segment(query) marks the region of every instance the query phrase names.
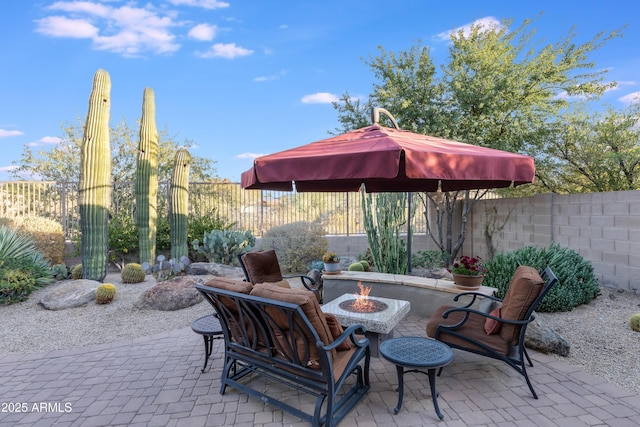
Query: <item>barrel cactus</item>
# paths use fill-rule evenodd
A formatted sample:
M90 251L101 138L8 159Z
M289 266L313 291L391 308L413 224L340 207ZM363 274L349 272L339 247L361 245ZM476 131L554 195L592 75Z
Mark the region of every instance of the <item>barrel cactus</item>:
M348 268L348 271L365 271L363 264L359 262L355 262L351 264L350 264Z
M144 281L146 273L143 270L140 264L134 263L127 263L123 268L121 272L121 278L124 283L139 283Z
M156 246L157 222L158 165L158 135L155 118L155 103L153 90L149 87L144 88L142 114L140 125L136 180L136 219L138 228L139 244L139 262L153 262L155 258Z
M169 209L170 227L171 251L171 258L178 259L188 255L188 220L188 201L189 195L188 180L191 161L191 157L187 149L181 147L177 152L175 157L173 170L170 183L170 205Z
M80 157L79 205L81 232L81 253L83 278L93 280L102 281L106 275L108 256L108 222L111 197L111 154L109 138L110 95L111 85L109 74L104 70L100 69L95 73L92 90L89 100L89 107L85 124Z
M111 302L114 298L116 294L117 290L113 284L106 283L102 284L96 288L96 304L107 304Z
M639 332L640 332L640 313L635 313L637 314L632 315L629 320L629 324L632 330Z
M82 264L77 264L79 265L74 266L71 271L71 277L73 280L77 280L82 278L82 273L83 267L82 269Z

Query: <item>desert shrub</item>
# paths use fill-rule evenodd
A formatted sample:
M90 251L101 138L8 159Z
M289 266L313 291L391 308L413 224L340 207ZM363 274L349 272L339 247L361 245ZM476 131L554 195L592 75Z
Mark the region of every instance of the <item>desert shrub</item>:
M0 304L9 304L14 302L26 300L33 290L49 284L54 281L51 265L41 252L37 250L29 235L21 232L14 228L10 228L3 225L0 228Z
M497 295L500 299L505 296L510 280L518 265L527 265L535 268L542 273L546 266L550 266L558 278L558 282L551 290L536 309L541 312L569 311L579 305L590 302L600 294L599 286L590 262L571 249L562 248L555 243L546 248L541 248L529 246L506 253L497 254L492 260L485 263L488 271L485 275L484 285L498 288Z
M435 268L446 268L449 256L446 252L433 250L427 251L419 251L412 255L412 267Z
M65 263L58 263L60 264L53 265L51 269L51 272L53 276L56 280L63 280L68 278L69 276L69 270Z
M324 236L324 229L320 224L300 221L275 227L267 231L262 238L260 245L261 249L275 249L282 270L292 272L303 272L308 265L313 261L322 258L323 253L327 250L328 244L327 240Z
M138 244L138 239L137 226L134 218L131 213L123 209L119 213L112 212L108 224L108 240L109 250L108 255L109 261L121 267L125 265L127 258L133 255L137 260Z
M12 228L16 228L30 237L36 249L42 253L47 260L54 264L58 264L64 261L65 242L64 231L60 223L49 218L38 216L19 216L11 219L7 218L3 218L0 223Z

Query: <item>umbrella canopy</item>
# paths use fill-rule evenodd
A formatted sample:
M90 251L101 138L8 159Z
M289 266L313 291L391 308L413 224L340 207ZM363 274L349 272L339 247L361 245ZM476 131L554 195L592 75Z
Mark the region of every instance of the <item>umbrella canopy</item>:
M255 159L253 167L241 175L242 188L290 191L295 187L298 192L321 191L358 191L363 183L367 192L377 192L448 191L505 187L533 182L535 171L534 159L528 156L482 147L386 127L375 124L371 126L273 154L262 156Z

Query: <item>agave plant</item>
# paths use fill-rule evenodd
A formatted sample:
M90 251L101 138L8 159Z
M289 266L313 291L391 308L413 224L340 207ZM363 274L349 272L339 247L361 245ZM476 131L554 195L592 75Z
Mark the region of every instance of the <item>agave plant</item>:
M17 266L28 271L35 279L36 286L43 286L52 283L54 280L52 273L51 266L42 253L38 251L33 242L28 236L14 229L4 226L0 226L0 269L12 266Z

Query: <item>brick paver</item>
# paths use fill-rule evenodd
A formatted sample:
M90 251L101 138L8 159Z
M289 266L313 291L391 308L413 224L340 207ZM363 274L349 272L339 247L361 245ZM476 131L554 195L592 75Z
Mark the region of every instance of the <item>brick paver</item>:
M305 426L301 420L229 388L224 396L219 395L222 341L214 342L214 356L206 373L200 372L204 350L200 336L186 328L153 336L85 348L39 354L13 355L0 358L0 425L25 426L189 426ZM440 407L445 417L441 422L434 412L426 375L406 374L404 403L399 415L391 413L397 402L397 380L395 367L383 359L371 358L371 391L350 413L340 425L362 427L376 426L395 427L437 425L446 427L461 426L611 426L640 425L640 396L546 355L530 352L535 365L527 370L541 399L533 400L523 378L505 364L463 352L454 351L454 359L437 380ZM426 320L411 315L395 330L396 336L424 336ZM266 381L265 387L307 408L313 405L313 399Z

